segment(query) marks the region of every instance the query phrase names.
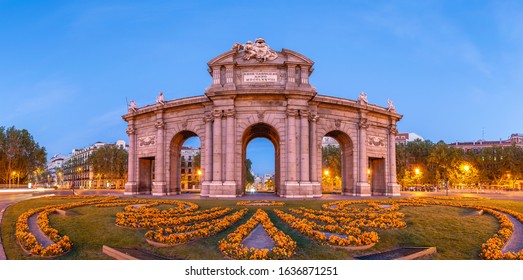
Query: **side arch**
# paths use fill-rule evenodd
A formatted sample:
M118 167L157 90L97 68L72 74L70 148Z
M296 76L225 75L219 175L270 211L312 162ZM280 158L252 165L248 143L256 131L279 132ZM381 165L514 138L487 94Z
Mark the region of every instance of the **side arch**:
M355 145L350 136L346 133L340 130L331 130L324 134L321 138L326 137L330 137L334 139L338 142L340 150L341 156L341 166L339 172L341 176L341 194L354 194L356 187L356 169L354 157L355 149L354 150ZM323 188L326 186L322 186L322 190ZM323 161L322 164L323 167Z
M200 137L200 143L202 143L202 139L196 132L189 130L182 130L176 134L172 137L169 146L169 153L168 176L168 181L167 194L180 194L181 190L180 188L181 178L181 165L182 147L184 142L188 139L192 137Z

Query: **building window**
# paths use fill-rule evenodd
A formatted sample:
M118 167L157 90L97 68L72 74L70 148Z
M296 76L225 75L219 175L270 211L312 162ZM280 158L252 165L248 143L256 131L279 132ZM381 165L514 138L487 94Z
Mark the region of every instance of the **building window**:
M181 170L181 174L185 174L185 169L183 167Z
M192 162L188 162L188 167L192 167Z

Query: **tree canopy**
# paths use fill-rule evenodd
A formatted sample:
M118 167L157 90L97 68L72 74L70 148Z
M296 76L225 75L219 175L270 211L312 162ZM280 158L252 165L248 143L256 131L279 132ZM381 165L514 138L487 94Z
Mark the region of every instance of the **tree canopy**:
M45 170L47 154L45 147L40 147L38 143L34 140L30 133L26 129L18 130L13 126L6 129L5 127L0 127L0 182L5 183L11 182L14 183L14 178L16 178L16 182L20 183L29 181L29 176L38 170Z

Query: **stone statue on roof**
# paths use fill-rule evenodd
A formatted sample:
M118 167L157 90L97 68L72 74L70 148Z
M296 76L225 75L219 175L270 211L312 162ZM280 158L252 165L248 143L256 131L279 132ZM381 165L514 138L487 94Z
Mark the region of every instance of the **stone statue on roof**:
M163 92L160 92L158 96L156 98L156 102L159 104L163 104L161 105L165 104L165 102Z
M366 95L366 93L362 91L359 96L357 100L357 103L361 105L368 105L367 93Z
M245 45L239 44L240 43L235 43L232 48L233 52L237 52L244 51L243 60L249 60L254 57L258 62L262 62L271 61L277 58L278 56L277 52L272 50L266 43L263 38L256 38L254 45L251 41L247 41Z
M128 112L136 112L138 109L138 107L134 100L130 100L130 104L128 106Z
M390 112L396 112L395 106L393 104L392 100L388 99L387 101L388 105L387 111Z

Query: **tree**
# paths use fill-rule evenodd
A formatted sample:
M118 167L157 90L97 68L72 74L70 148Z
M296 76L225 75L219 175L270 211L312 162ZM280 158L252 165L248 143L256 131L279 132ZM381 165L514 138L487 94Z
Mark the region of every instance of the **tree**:
M27 182L31 174L38 169L45 169L47 153L44 147L40 147L27 130L23 129L18 131L14 126L9 128L0 127L0 182L7 183L14 183Z
M337 177L341 177L341 151L339 146L332 145L328 145L324 147L322 147L322 165L323 169L327 169L329 172L329 176L333 178Z
M95 176L101 179L112 180L124 180L127 176L127 170L128 166L127 162L128 158L128 154L126 150L119 147L115 145L105 145L92 152L92 153L89 157L87 164L91 166Z
M252 165L252 161L250 159L246 159L245 166L246 179L247 185L254 183L254 177L251 171Z

